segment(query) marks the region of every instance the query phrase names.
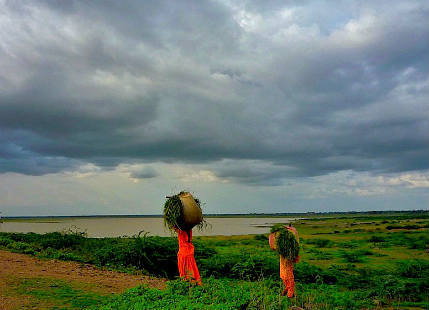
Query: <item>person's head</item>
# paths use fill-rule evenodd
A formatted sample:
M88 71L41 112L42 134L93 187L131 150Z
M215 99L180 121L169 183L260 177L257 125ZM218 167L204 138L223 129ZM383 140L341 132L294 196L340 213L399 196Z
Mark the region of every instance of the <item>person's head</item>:
M292 223L290 221L288 226L291 227L292 227Z

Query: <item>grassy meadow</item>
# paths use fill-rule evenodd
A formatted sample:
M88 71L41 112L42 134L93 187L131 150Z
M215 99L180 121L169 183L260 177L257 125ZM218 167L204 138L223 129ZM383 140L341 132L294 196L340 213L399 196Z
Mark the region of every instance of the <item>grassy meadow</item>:
M373 214L335 215L321 218L315 217L295 222L301 241L301 260L295 267L296 297L290 299L280 296L282 284L279 278L279 263L278 254L270 250L267 235L195 237L194 242L197 263L203 278L203 287L197 287L178 280L176 263L177 243L176 238L151 236L143 233L132 238L87 238L84 233L71 231L43 234L32 234L0 233L0 248L46 259L54 258L93 264L102 267L134 273L142 273L170 279L165 290L139 286L117 296L102 296L94 293L88 294L84 289L72 287L65 282L58 281L53 285L46 279L31 279L26 283L18 283L10 289L13 294L29 294L38 298L47 298L52 304L52 309L241 309L291 309L294 305L307 309L429 309L429 215L426 211L394 214Z

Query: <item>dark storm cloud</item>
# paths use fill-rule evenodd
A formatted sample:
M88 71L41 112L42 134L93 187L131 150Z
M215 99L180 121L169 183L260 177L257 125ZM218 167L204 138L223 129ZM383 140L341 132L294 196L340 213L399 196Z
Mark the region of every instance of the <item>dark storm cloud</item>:
M186 1L127 2L41 1L33 2L5 1L0 16L0 125L1 132L0 170L36 175L74 169L81 164L89 162L108 168L123 162L153 161L206 163L218 177L248 184L279 185L285 177L315 176L343 170L379 172L395 172L429 169L428 61L429 49L428 7L423 1L362 3L338 2L335 8L316 2L270 2L250 1L216 2ZM134 177L156 177L155 173Z
M138 170L133 170L130 174L130 178L137 179L146 179L153 178L159 175L157 171L154 168L150 167L144 167Z

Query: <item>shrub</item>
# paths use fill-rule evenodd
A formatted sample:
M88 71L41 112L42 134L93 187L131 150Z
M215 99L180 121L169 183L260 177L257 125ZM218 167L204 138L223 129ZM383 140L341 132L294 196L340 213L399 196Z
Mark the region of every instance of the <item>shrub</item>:
M12 240L6 237L0 237L0 246L4 246L6 247L12 242L13 242Z
M311 265L305 262L296 265L295 268L294 275L296 280L305 283L315 283L319 280L322 279L323 281L323 272L321 268L314 265Z
M34 247L27 243L19 241L15 242L12 242L7 245L7 248L15 252L27 254L34 254L38 251Z
M321 251L316 249L310 249L306 252L308 253L311 253L312 255L310 258L310 260L328 260L332 258L333 257L332 253L330 253L325 251Z
M222 278L226 277L239 279L254 280L267 277L278 276L279 264L279 260L278 255L271 255L275 253L267 254L263 252L261 253L239 252L241 253L230 253L222 255L217 254L205 259L202 259L197 263L204 276L213 276Z
M397 262L397 268L396 270L399 275L403 277L412 278L416 278L427 277L429 280L429 262L427 261L415 259L416 260L411 260L401 261Z
M417 238L409 241L408 244L408 248L413 249L415 249L424 250L429 248L429 237L424 235L422 235Z
M365 259L363 256L364 254L362 252L358 251L343 251L339 252L340 257L342 257L343 258L345 262L352 263L360 263L365 261Z
M398 225L389 225L385 227L387 228L386 229L390 230L395 229L402 229L411 230L423 228L421 226L417 225L402 225L404 226Z
M328 239L322 239L317 238L313 239L309 239L305 242L308 244L312 244L319 248L321 248L332 247L334 244L334 242Z
M85 242L84 233L67 233L53 232L44 234L39 243L42 248L48 248L50 247L55 249L59 249L72 248Z
M354 249L359 247L361 245L355 241L350 241L346 242L338 243L338 246L343 248Z
M386 240L383 236L375 235L374 236L370 236L372 237L368 239L368 242L374 243L378 243L385 242Z
M268 241L268 237L266 235L262 234L257 234L259 235L255 235L254 238L255 240L260 241Z

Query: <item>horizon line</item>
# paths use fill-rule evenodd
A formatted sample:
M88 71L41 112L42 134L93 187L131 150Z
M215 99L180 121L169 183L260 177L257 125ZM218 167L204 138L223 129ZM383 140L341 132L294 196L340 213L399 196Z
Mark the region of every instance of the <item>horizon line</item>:
M324 215L347 214L370 214L393 213L416 213L429 212L429 210L418 209L416 210L383 210L361 211L324 211L316 212L312 211L302 212L268 212L234 213L209 213L203 215L207 217L230 216L284 216L307 215ZM90 215L31 215L9 216L0 216L4 219L23 218L74 218L97 217L163 217L163 214L94 214Z

